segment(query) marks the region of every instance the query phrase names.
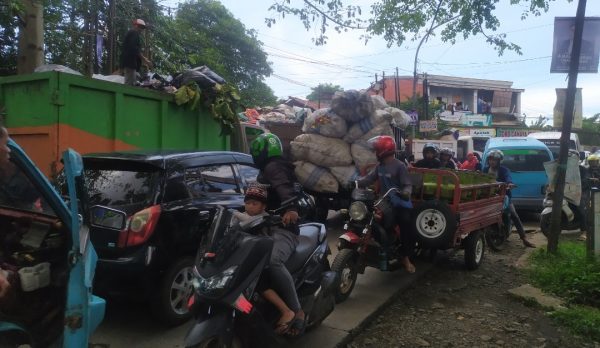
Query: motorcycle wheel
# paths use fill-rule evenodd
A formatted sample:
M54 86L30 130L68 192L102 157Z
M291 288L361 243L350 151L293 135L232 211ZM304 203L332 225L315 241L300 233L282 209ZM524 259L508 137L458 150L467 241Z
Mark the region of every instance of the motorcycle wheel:
M485 252L485 241L484 234L480 231L474 231L469 234L467 238L465 238L463 242L465 251L464 252L465 262L467 270L474 270L478 268L481 264L483 260Z
M540 228L543 234L546 238L548 237L551 226L551 214L544 214L546 215L542 215L540 219Z
M356 251L351 249L342 249L336 256L331 267L332 271L339 273L340 277L340 284L335 293L335 297L336 303L340 303L346 300L351 293L356 283L357 278L356 261L358 255Z
M485 238L488 245L493 251L499 251L503 250L504 244L506 240L507 234L505 230L506 226L501 226L495 225L487 228L485 232Z

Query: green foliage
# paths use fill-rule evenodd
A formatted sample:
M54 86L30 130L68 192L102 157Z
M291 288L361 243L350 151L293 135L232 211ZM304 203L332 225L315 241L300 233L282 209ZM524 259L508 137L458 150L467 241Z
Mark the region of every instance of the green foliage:
M250 106L273 105L276 99L272 90L264 83L264 79L273 72L255 31L246 29L220 2L213 0L188 1L180 4L176 12L167 12L159 0L44 0L44 16L45 54L46 62L65 65L83 73L90 71L91 62L87 53L93 49L94 26L86 23L94 23L97 14L98 32L108 33L112 23L115 29L115 50L110 55L108 36L103 49L101 73L107 74L114 73L108 66L111 55L114 59L115 68L118 68L124 36L130 28L132 19L141 18L147 22L147 28L143 33L143 51L153 63L155 72L174 74L188 68L206 65L241 91L241 103ZM16 73L18 13L19 0L9 0L12 11L0 11L0 75L7 75ZM111 1L115 3L115 17L110 16L109 5Z
M177 105L183 105L188 104L190 110L197 110L200 106L209 110L214 118L221 124L222 134L231 134L235 124L239 121L236 114L239 108L239 104L240 98L239 93L235 87L231 84L217 85L210 89L201 90L195 82L192 82L179 88L175 95L175 101Z
M350 0L327 0L303 1L298 5L291 5L290 0L275 0L270 10L283 18L287 15L298 17L308 31L313 26L319 28L318 33L313 40L318 45L326 44L329 38L327 30L331 28L338 32L346 31L350 29L364 29L363 39L367 40L374 36L382 36L390 46L395 45L400 46L407 40L415 41L425 36L431 30L433 35L440 28L439 34L442 41L454 44L459 39L466 39L472 36L483 35L488 43L494 47L501 56L506 49L521 53L520 46L507 41L504 34L490 34L498 30L500 22L495 13L499 0L438 0L434 1L418 0L384 0L374 1L367 12L359 6L354 6ZM537 16L548 11L550 3L556 0L511 0L510 4L521 9L521 16L523 20L532 15ZM276 24L276 17L266 18L267 26Z
M334 85L330 83L323 83L321 84L320 84L316 87L311 88L311 92L306 98L311 101L316 101L320 99L320 98L323 99L323 96L328 96L332 95L336 92L339 91L343 91L343 88L338 85Z
M550 315L554 320L568 328L571 333L581 336L588 340L599 342L600 340L600 310L593 308L581 306L573 306L573 307L551 313Z
M564 242L559 245L558 255L550 254L543 250L539 250L532 255L532 268L530 275L533 282L544 290L555 294L563 298L572 303L594 306L600 309L600 262L586 259L585 245L580 242Z
M600 133L600 113L598 113L593 116L588 118L584 118L583 121L582 129L588 131L593 132Z

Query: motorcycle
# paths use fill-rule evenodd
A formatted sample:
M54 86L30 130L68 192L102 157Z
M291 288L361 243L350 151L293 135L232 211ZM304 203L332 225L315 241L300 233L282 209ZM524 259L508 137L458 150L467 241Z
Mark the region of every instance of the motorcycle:
M185 347L264 347L277 344L279 339L272 329L279 318L279 312L259 294L256 288L269 261L273 240L269 236L255 235L249 233L263 226L275 226L281 224L281 218L277 214L291 204L292 198L268 216L258 216L232 227L233 211L219 207L208 233L201 242L193 272L194 296L190 297L189 305L196 321L185 337ZM327 257L330 253L326 237L325 225L314 223L300 224L299 244L286 264L295 282L296 289L302 308L306 315L306 328L310 329L317 326L333 311L335 304L334 292L338 281L337 274L331 271Z
M490 248L495 251L499 251L503 250L504 244L508 238L511 232L513 227L513 223L511 218L510 211L511 198L507 194L504 198L502 217L502 226L495 225L487 227L485 231L485 235L487 244ZM517 185L510 185L511 188L513 188Z
M581 212L579 205L582 200L582 188L578 156L569 156L567 160L567 177L571 180L570 184L565 186L564 197L560 208L561 212L560 229L568 231L579 230L582 226L584 217ZM540 227L544 236L548 237L551 227L551 220L552 212L554 208L553 203L553 185L548 185L543 202L543 208L540 218ZM550 183L554 183L557 163L555 161L544 166Z
M339 251L332 264L332 270L340 274L340 283L335 293L336 303L341 303L347 299L355 286L358 274L363 274L367 266L384 271L393 271L400 266L398 251L400 246L400 228L395 222L389 223L387 219L393 219L393 208L387 196L398 191L394 188L389 190L377 201L375 194L372 190L359 188L357 184L352 193L352 202L348 211L350 219L344 226L344 232L339 238L338 247ZM384 226L388 227L393 226L392 240L388 240L390 236ZM389 245L390 256L382 246L382 245Z

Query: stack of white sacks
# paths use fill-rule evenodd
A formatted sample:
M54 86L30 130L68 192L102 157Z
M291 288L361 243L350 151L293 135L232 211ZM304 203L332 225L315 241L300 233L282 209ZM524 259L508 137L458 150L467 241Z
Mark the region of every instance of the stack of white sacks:
M319 109L305 118L303 129L303 133L291 142L291 154L294 160L296 177L304 187L319 192L326 192L337 193L340 188L349 185L361 174L376 164L377 160L374 153L367 145L367 141L373 137L381 135L393 135L392 125L405 129L411 119L403 111L388 106L384 99L380 96L371 96L364 92L350 90L336 93L332 100L331 108Z

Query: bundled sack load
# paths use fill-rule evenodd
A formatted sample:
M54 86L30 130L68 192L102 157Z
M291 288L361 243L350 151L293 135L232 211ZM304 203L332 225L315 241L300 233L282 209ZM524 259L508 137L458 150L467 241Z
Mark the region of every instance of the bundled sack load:
M354 161L356 165L361 171L369 168L375 166L378 162L374 151L370 149L366 142L358 142L351 145L351 154Z
M349 91L336 92L331 102L331 110L351 124L358 122L364 118L371 116L375 110L371 96L365 92L361 92L354 90L347 90Z
M297 123L297 116L296 111L293 107L283 104L281 104L273 108L265 108L261 109L261 116L259 116L259 120L266 122L281 123Z
M396 126L400 128L405 129L410 124L411 120L410 116L407 114L402 110L396 108L390 107L389 107L385 109L385 111L392 115L392 123Z
M313 133L322 135L327 137L338 138L342 138L347 132L347 128L346 121L334 113L328 108L326 108L317 110L306 117L302 131L305 133Z
M331 173L342 187L348 187L352 185L352 183L360 177L360 174L356 166L352 165L353 166L347 166L333 167L329 168Z
M343 139L349 143L353 143L359 139L363 139L368 136L369 139L374 136L383 135L393 135L390 125L393 119L392 114L391 114L385 110L377 110L373 116L364 119L353 125Z
M389 107L386 100L381 96L379 95L373 95L371 96L375 109L378 110L385 109Z
M320 167L308 162L298 161L294 162L295 168L295 174L298 180L303 187L319 192L326 192L337 193L339 189L339 185L336 179L326 168Z
M324 167L347 166L352 164L352 158L349 144L340 139L330 138L315 134L301 134L292 141L290 143L291 154L294 159L298 161L306 161L317 164Z

